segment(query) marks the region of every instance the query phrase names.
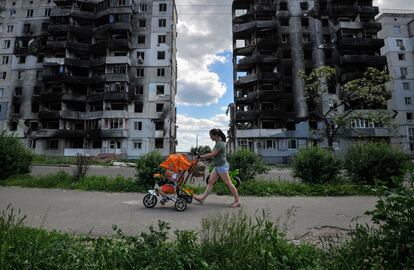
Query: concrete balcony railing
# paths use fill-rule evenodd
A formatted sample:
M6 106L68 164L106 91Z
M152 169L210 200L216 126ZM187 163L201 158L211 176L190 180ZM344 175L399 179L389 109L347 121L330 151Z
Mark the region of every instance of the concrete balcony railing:
M63 93L44 92L43 92L40 95L40 99L42 102L49 101L60 101L62 99Z
M385 56L365 55L342 55L344 56L340 56L340 64L346 66L353 66L357 65L370 66L383 66L387 64L387 61Z
M127 138L128 136L128 131L125 129L98 129L96 130L92 130L87 133L88 134L90 138Z
M253 30L258 29L263 30L267 29L269 30L276 29L278 25L278 21L264 20L262 21L253 21L245 23L235 25L233 33L234 37L239 38L250 34Z
M95 43L91 45L91 49L92 53L98 51L106 52L107 47L108 48L112 50L116 49L121 50L129 50L133 47L132 46L131 42L127 39L114 39L110 40L100 40Z
M382 27L381 24L382 23L370 22L338 22L338 24L334 26L335 32L336 32L342 29L350 29L357 30L364 29L375 30L380 31Z
M88 100L89 102L93 101L106 100L119 101L123 101L127 102L129 99L129 94L126 92L113 91L111 92L106 92L98 93L88 96Z
M240 85L245 84L252 83L258 80L258 75L256 74L248 74L250 75L243 76L238 78L238 79L235 83L235 85Z
M270 119L289 118L295 118L295 113L293 112L288 112L280 110L264 110L260 111L260 118Z
M127 56L107 56L106 59L106 64L126 64L131 65L131 61L129 57Z
M56 66L64 66L62 65L68 66L81 67L88 68L89 66L89 60L76 59L68 58L59 58L49 57L45 57L43 63L43 64L45 67Z
M256 101L258 94L257 92L251 92L246 95L239 97L235 97L235 101L239 103L252 103Z
M91 35L92 33L92 29L88 27L85 27L67 24L63 24L61 25L50 25L48 26L48 30L51 34L52 33L71 32L75 34Z
M253 46L241 47L234 49L234 54L237 55L247 55L251 54L253 50L254 50L256 46L252 45Z
M41 78L44 83L51 84L58 84L62 83L75 84L87 85L96 81L95 78L86 77L78 76L73 76L68 74L62 73L64 74L57 74L45 75Z
M40 112L39 110L39 118L42 119L59 119L60 117L60 112L58 111L41 110Z
M247 56L240 60L238 64L236 64L234 68L237 70L248 70L250 69L258 63L277 63L279 60L280 59L276 56L268 55L270 56L263 56L255 55L253 56Z
M73 8L75 7L69 8L64 8L56 7L51 10L50 18L51 17L67 17L69 16L82 18L87 19L93 19L95 15L94 14L93 12L82 11L78 8Z
M106 82L129 82L129 74L116 74L108 73L106 74L100 75L99 78Z
M340 38L337 43L339 49L349 49L356 48L354 49L361 48L366 48L379 49L384 46L384 40L380 39L362 38Z
M343 130L344 137L358 138L361 137L391 137L393 136L391 130L388 128L366 128L350 129L348 128Z
M94 32L96 33L100 33L110 31L108 32L115 31L125 31L132 32L132 30L131 23L124 23L118 22L116 23L110 23L103 25L97 27Z
M259 111L255 110L251 110L253 111L237 111L236 114L236 120L256 120L259 116Z
M64 51L66 48L73 51L77 51L88 52L89 50L89 45L87 44L77 42L67 41L47 41L46 48L47 50L58 51Z

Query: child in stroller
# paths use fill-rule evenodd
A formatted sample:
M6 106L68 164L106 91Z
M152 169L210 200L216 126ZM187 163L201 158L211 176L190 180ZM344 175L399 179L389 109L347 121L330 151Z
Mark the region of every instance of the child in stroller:
M155 174L154 176L156 183L153 190L149 190L148 193L143 200L144 205L148 208L153 208L157 203L157 197L161 196L160 203L163 205L170 200L174 202L176 210L183 211L187 208L187 203L192 203L193 191L185 187L186 182L192 177L194 169L197 165L199 158L197 158L191 162L181 154L172 154L167 159L167 160L160 164L160 167L164 169L164 175L160 174Z

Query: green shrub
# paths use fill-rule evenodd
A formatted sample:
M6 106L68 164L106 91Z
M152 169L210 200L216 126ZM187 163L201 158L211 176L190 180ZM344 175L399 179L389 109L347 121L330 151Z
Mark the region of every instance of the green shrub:
M237 150L232 154L227 157L231 170L239 169L240 172L239 176L242 181L254 180L255 175L265 173L269 171L269 167L265 165L265 163L256 155L247 149L242 148Z
M410 188L401 188L391 191L386 191L385 195L378 201L373 211L366 213L372 216L373 222L379 226L376 228L370 228L366 226L358 226L356 231L354 232L351 240L340 246L334 247L329 251L330 254L326 269L344 269L345 264L347 269L411 269L414 265L414 191L412 186Z
M404 153L385 144L373 143L365 143L363 144L356 144L352 145L345 157L344 167L353 181L364 184L374 185L379 183L390 187L398 185L401 181L408 167L409 157Z
M30 168L33 156L30 151L25 148L18 138L14 137L3 132L0 135L0 179L5 179L13 175L22 174L30 172Z
M137 165L136 169L137 173L136 174L137 180L138 185L145 188L151 188L154 184L154 179L153 175L156 173L161 173L162 171L159 165L164 161L163 157L158 151L150 152L139 159L138 159L136 163Z
M304 182L309 183L325 183L334 181L337 177L341 169L341 161L335 158L332 152L328 150L317 147L311 147L309 148L300 150L293 159L293 171L296 177L300 177Z

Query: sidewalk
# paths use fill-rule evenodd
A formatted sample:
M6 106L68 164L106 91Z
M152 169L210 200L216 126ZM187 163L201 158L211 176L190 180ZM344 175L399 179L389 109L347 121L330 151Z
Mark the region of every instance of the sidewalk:
M112 225L116 225L129 235L133 235L145 230L159 220L168 221L171 226L171 235L174 230L199 230L201 226L201 220L209 215L228 212L235 213L240 210L229 208L228 204L232 201L232 197L212 195L207 199L204 205L200 205L195 202L189 205L185 212L176 212L171 202L164 207L157 206L153 209L147 209L141 204L144 194L128 193L83 192L68 190L19 188L14 187L0 187L0 208L5 209L10 203L15 210L21 209L22 213L27 215L26 221L30 226L79 234L102 235L112 235ZM243 211L252 216L266 214L269 218L275 221L279 220L280 225L287 225L287 238L301 240L311 237L316 239L320 235L346 232L357 223L364 224L371 224L369 217L365 216L363 212L374 209L376 197L268 197L264 198L254 197L242 197ZM286 221L288 210L292 213L291 217Z

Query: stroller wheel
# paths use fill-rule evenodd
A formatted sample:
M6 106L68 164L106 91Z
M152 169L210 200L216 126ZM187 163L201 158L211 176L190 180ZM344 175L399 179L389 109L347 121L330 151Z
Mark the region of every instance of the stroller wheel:
M181 212L185 210L187 206L187 204L186 200L182 198L178 198L175 203L175 208L176 210Z
M143 201L144 206L148 208L153 208L157 203L157 197L156 195L148 194L144 196Z

